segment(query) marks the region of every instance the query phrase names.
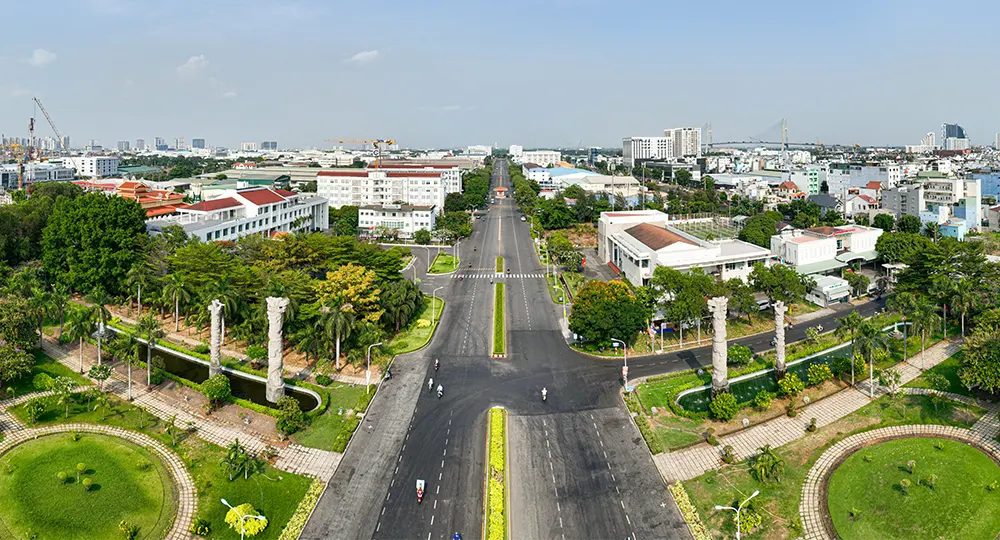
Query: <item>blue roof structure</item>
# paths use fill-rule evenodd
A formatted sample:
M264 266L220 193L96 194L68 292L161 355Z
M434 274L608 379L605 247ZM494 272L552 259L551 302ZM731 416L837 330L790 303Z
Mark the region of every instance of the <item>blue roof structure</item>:
M589 170L566 167L556 167L554 168L539 168L529 169L530 172L548 172L551 177L566 176L566 175L577 174L595 175L600 174Z

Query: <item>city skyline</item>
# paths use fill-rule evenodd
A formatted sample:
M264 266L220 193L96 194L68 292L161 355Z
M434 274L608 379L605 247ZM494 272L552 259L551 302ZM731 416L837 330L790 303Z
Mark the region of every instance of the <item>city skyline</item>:
M470 144L522 144L527 147L619 146L622 136L654 136L670 126L701 127L711 121L715 142L778 134L774 124L786 117L791 141L873 145L912 145L945 122L961 124L974 144L991 144L1000 128L1000 112L988 106L993 75L981 69L982 60L998 52L987 26L1000 7L988 3L942 13L913 4L846 2L829 8L774 2L769 9L730 2L708 6L664 6L650 2L624 9L602 0L512 2L500 9L447 1L422 6L388 1L375 10L361 4L335 7L309 1L276 5L265 2L149 5L127 0L92 0L78 3L56 2L60 15L48 16L45 37L26 26L11 29L11 45L0 56L0 68L11 74L0 85L0 131L7 136L25 137L35 95L42 100L62 132L78 144L93 138L112 148L118 140L204 138L209 145L234 148L244 141L276 140L287 148L329 147L326 138L394 138L405 147L463 147ZM942 45L911 54L921 35L952 36L961 31L965 54ZM927 63L948 66L946 71L978 73L976 83L925 75ZM38 15L27 5L13 5L9 16L26 21ZM37 137L54 136L39 112L35 112ZM264 39L247 28L266 29L273 39Z

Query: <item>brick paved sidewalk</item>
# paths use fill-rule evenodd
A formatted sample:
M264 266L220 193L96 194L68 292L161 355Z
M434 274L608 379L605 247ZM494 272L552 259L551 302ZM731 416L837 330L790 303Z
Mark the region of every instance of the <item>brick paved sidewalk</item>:
M197 497L193 480L179 457L162 443L142 433L117 427L92 424L61 424L46 427L22 429L13 432L4 430L5 437L0 444L0 454L4 453L20 443L42 436L70 432L92 433L108 435L121 438L154 452L166 466L175 486L177 499L177 508L173 524L166 538L170 540L191 539L190 529L192 521L197 509ZM3 404L4 408L11 406L14 400ZM36 397L41 394L33 394L25 397Z
M730 435L719 437L719 448L702 444L675 452L652 456L661 475L669 482L694 478L704 473L721 467L720 448L729 445L734 447L737 462L753 456L759 447L769 443L772 447L780 447L806 435L805 428L811 418L816 418L819 428L827 425L859 409L870 402L867 382L858 385L858 389L847 389L802 408L796 417L782 416ZM957 352L960 346L957 342L940 342L926 350L925 360L921 362L919 353L897 367L901 374L903 385L914 379L922 373L915 365L927 368L932 367ZM875 394L880 396L885 389L877 388ZM1000 423L996 427L1000 432Z
M238 438L247 449L255 453L259 452L269 445L268 441L239 428L212 419L194 415L170 404L158 397L156 390L148 391L141 380L138 385L133 380L132 395L134 404L140 405L152 414L163 420L168 421L176 414L177 425L182 426L193 424L199 437L214 444L225 447ZM275 467L290 472L319 478L327 482L333 475L343 455L335 452L305 447L294 443L276 448L278 455ZM42 348L48 355L75 371L79 368L79 360L75 353L70 353L45 341ZM126 378L113 371L112 376L105 384L105 390L116 394L124 400L127 394ZM85 357L84 368L89 369L93 364L92 359ZM0 426L7 420L4 415L0 413Z
M846 438L838 442L822 454L807 474L800 501L800 515L806 540L832 540L836 536L827 526L827 505L822 494L822 488L833 468L842 458L871 443L890 438L928 436L939 436L971 443L992 454L995 459L1000 459L1000 446L993 439L992 432L983 432L978 423L969 429L937 425L911 425L882 428L860 433ZM966 402L974 402L962 396L948 395ZM990 417L995 421L997 414L989 414L983 418Z

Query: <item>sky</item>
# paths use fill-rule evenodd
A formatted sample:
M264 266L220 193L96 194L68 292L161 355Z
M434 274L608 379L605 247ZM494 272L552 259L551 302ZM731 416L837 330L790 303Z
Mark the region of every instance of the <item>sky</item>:
M237 147L241 141L277 140L282 148L325 148L325 139L392 138L409 148L456 148L478 143L533 147L620 146L622 137L660 135L665 128L712 124L715 142L780 137L777 125L785 117L791 141L851 144L917 144L925 132L939 133L942 122L962 124L975 144L991 144L1000 128L1000 106L997 102L1000 2L974 0L957 3L883 0L823 2L782 1L562 0L300 1L262 0L48 0L41 9L35 2L7 2L6 21L0 60L0 134L27 137L27 119L36 113L38 136L54 134L30 98L39 97L61 131L78 147L93 139L110 148L119 140L203 138L212 146Z

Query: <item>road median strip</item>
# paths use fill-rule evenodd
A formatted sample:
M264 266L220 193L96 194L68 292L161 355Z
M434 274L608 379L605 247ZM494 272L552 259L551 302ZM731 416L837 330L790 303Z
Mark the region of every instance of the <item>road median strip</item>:
M501 256L497 256L495 266L495 270L498 274L503 272L504 264L504 258Z
M504 282L498 282L494 284L495 292L494 315L494 326L492 352L492 357L497 358L502 358L506 357L505 309L504 308Z
M507 493L508 477L506 467L507 455L506 441L507 429L507 410L501 407L492 407L489 414L488 445L488 456L485 474L486 479L484 539L489 540L504 540L508 538L508 514Z

